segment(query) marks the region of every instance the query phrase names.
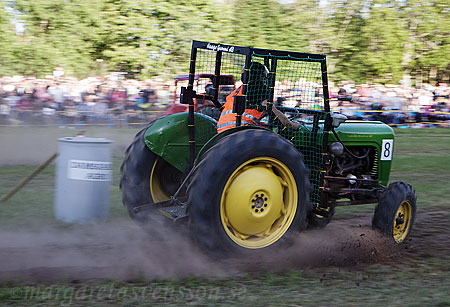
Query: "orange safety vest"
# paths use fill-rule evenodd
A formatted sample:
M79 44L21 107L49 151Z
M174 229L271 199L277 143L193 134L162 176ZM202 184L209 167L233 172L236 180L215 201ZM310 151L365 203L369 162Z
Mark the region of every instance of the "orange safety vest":
M226 102L222 111L217 125L217 129L218 133L222 132L228 129L236 127L236 118L237 114L233 113L234 99L237 96L242 96L242 85L236 89L230 94L226 98ZM242 114L241 123L242 126L247 125L258 125L258 122L263 114L263 112L258 111L254 109L245 109L244 113Z

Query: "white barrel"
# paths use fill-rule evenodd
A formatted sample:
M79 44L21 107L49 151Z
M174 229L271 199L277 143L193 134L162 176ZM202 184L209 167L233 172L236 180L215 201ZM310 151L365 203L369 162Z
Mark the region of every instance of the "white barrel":
M69 223L85 223L95 221L104 220L107 218L109 209L110 187L112 176L112 172L111 141L103 138L90 138L82 136L75 137L65 137L59 139L59 153L56 166L56 175L54 211L57 219Z

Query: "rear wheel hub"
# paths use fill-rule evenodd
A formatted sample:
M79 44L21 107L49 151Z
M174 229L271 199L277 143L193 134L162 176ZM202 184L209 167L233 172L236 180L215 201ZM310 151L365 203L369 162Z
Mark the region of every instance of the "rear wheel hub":
M262 248L275 242L287 231L295 215L298 196L295 180L289 169L281 162L272 158L263 157L250 160L238 167L226 183L221 200L221 219L225 230L230 238L239 245L248 248Z

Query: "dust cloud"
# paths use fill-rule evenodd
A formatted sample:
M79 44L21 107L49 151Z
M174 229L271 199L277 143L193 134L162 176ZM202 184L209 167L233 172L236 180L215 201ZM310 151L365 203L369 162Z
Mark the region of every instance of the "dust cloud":
M93 225L57 226L37 230L23 229L0 229L0 282L41 282L114 279L121 280L137 280L175 277L180 278L193 276L211 278L229 277L244 272L277 271L320 266L353 266L358 264L385 261L395 256L396 250L387 239L360 220L354 218L349 220L335 220L324 229L305 231L294 239L294 244L281 252L273 253L269 252L253 257L245 256L238 259L223 259L211 258L198 249L190 240L185 225L173 225L159 219L151 222L152 227L145 230L132 221L124 220Z

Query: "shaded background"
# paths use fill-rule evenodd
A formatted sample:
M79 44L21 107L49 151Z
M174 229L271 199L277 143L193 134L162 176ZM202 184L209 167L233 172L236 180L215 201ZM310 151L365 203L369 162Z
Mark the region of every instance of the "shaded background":
M130 77L170 76L186 71L191 40L202 40L263 48L280 49L326 54L329 58L329 77L333 80L351 79L358 83L370 81L379 82L397 82L401 80L414 83L448 81L450 64L450 5L448 0L423 1L419 0L376 0L372 1L328 0L277 1L273 0L195 0L191 1L173 0L166 1L158 0L85 0L71 1L49 0L0 0L0 75L29 75L41 77L52 73L56 67L63 67L65 75L79 78L102 75L112 71L126 72Z

